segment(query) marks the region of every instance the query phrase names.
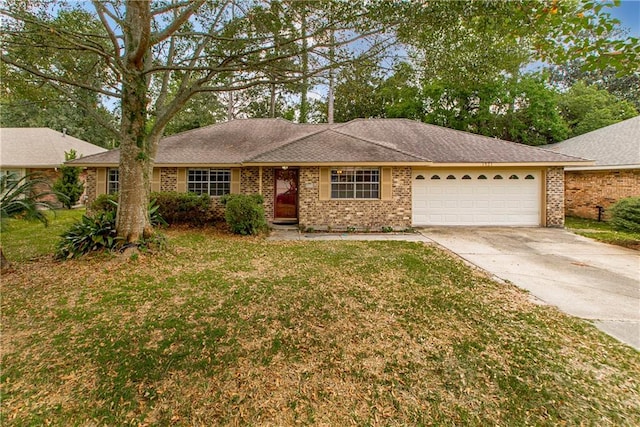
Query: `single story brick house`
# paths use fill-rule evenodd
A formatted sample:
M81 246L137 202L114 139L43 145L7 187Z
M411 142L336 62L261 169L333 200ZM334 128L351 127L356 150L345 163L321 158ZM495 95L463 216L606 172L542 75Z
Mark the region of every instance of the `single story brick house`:
M41 174L53 183L60 175L58 169L65 161L65 153L75 149L78 156L86 156L106 152L106 149L66 134L66 132L59 132L49 128L0 128L0 175L10 174L18 179L33 173Z
M460 225L562 226L564 222L564 167L591 164L583 159L529 146L454 130L405 119L360 119L338 124L295 124L282 119L243 119L209 126L166 137L160 141L153 173L152 190L204 193L216 197L228 193L258 193L264 195L267 220L273 223L296 223L303 227L342 229L350 228L376 230L385 227L401 229L413 226ZM72 164L87 167L89 199L118 189L118 149L76 160Z
M545 147L559 153L595 160L595 165L568 165L565 169L565 215L597 219L599 208L606 209L618 200L627 197L640 197L640 115L633 118Z

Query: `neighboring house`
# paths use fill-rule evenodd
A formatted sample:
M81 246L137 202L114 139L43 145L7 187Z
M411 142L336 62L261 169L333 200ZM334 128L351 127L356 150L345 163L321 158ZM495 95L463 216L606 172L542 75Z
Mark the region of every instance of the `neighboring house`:
M108 151L106 149L48 128L0 128L0 174L12 174L18 179L32 173L39 173L44 175L53 183L59 176L58 169L65 161L65 153L75 149L78 156L86 156Z
M297 223L302 227L342 229L350 228L378 230L382 227L401 229L413 226L446 225L485 225L562 226L564 222L564 165L589 165L588 161L542 149L403 119L360 119L340 124L296 124L280 119L250 119L232 121L193 130L167 137L160 141L152 177L152 190L204 193L215 197L230 193L258 193L264 195L267 218L272 223ZM87 191L90 200L103 193L117 191L119 151L114 150L71 162L88 168Z
M595 165L582 165L568 166L565 170L565 207L566 215L597 219L599 208L605 209L621 198L632 197L640 197L640 116L633 118L545 147L559 153L595 160Z

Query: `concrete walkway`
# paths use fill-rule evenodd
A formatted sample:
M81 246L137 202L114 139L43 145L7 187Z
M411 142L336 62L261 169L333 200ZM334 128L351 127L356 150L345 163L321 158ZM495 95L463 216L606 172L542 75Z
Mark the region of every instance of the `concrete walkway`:
M531 228L449 227L445 228L429 228L419 230L424 236L501 279L506 280L528 291L543 302L556 306L564 312L593 322L598 328L612 336L640 350L640 252L595 241L561 229Z
M331 240L374 241L397 241L430 242L426 237L419 233L331 233L302 233L294 229L274 229L266 240L303 240L307 241L318 240Z
M559 229L540 228L472 227L421 228L418 233L301 233L294 229L275 229L268 240L347 240L410 241L437 244L447 249L498 278L527 290L540 301L557 307L564 312L593 322L600 330L633 347L640 350L640 252L602 243Z

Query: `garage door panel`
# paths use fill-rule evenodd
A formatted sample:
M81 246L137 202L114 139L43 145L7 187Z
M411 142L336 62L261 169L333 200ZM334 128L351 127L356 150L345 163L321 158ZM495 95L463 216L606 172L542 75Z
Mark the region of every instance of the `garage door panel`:
M503 170L482 173L450 170L435 173L425 172L417 172L429 177L435 174L440 176L441 180L413 180L413 225L539 225L541 214L540 179L541 175L540 171ZM472 179L460 179L466 174ZM504 179L492 179L498 174ZM508 179L514 174L520 179ZM484 174L488 179L477 179ZM523 179L530 174L534 179ZM457 179L445 179L450 175Z

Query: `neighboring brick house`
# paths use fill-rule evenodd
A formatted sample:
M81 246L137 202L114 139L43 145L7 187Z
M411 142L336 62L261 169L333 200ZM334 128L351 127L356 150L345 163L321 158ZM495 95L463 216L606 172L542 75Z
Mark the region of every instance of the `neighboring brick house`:
M296 124L280 119L250 119L233 121L192 130L164 138L159 145L152 178L152 190L204 193L216 198L227 193L256 193L264 195L267 218L272 223L296 223L303 227L342 229L350 228L376 230L386 227L401 229L413 226L446 225L489 225L562 226L564 219L563 167L567 165L590 164L582 159L537 148L403 119L360 119L340 124ZM117 191L119 151L114 150L71 162L87 168L88 197L91 201L100 194Z
M86 156L108 151L103 148L87 142L48 128L0 128L0 174L11 174L19 179L29 174L38 173L53 183L59 176L58 168L65 162L65 153L75 149L78 156ZM49 196L51 201L55 201L53 196ZM84 179L84 174L80 177Z
M546 147L556 152L594 160L595 165L568 166L565 170L565 215L597 219L600 206L606 219L606 209L621 198L632 197L640 197L640 116L633 118Z

